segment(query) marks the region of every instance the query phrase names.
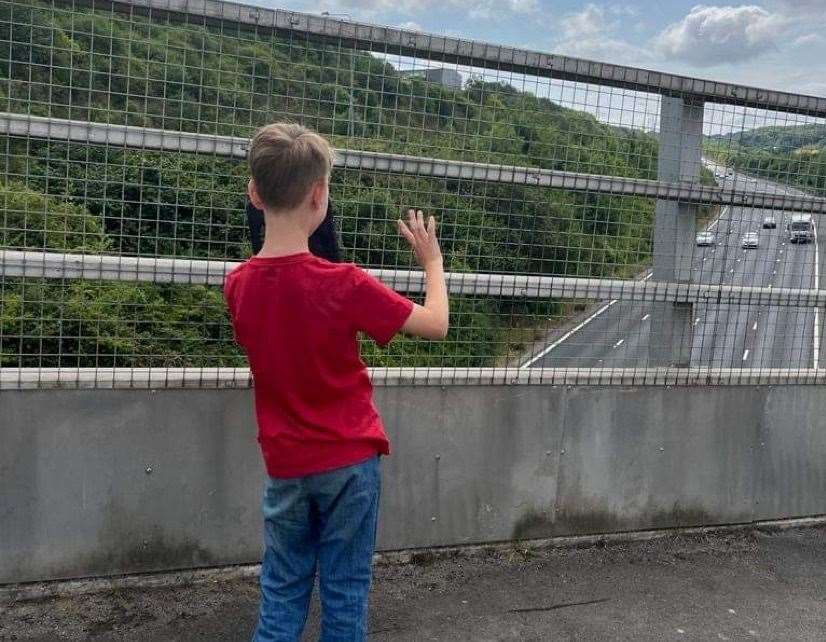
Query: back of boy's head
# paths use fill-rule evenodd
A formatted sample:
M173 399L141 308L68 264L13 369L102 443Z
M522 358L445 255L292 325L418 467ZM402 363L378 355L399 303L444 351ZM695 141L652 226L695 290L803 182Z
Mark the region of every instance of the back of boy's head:
M290 210L300 205L316 183L329 177L333 161L333 150L329 142L316 133L300 125L291 123L273 123L259 129L253 138L248 155L249 164L256 191L265 205L276 210Z

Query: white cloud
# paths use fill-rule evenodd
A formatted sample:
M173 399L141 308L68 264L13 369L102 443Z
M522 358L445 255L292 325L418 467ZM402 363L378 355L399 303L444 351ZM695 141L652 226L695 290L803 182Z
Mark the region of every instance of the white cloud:
M697 5L680 21L670 25L655 39L656 48L666 57L699 66L710 66L751 60L767 52L777 49L779 40L788 28L788 20L778 13L772 13L755 5L729 6L724 7Z
M802 35L796 38L793 43L794 46L803 47L814 45L823 42L822 37L818 34L812 33Z
M539 11L539 4L537 0L445 0L445 3L456 8L468 10L468 15L473 18L489 19L500 16L504 13L509 14L525 15Z
M605 9L589 3L581 12L565 15L561 21L561 25L564 38L568 40L579 38L590 38L604 34L608 27Z
M650 56L646 50L616 36L616 32L623 30L619 20L621 16L631 15L628 7L613 7L608 9L594 4L589 4L580 11L563 16L559 24L561 31L561 40L554 45L554 50L564 54L580 57L620 62L624 64L641 64L649 60Z
M443 8L466 11L468 16L472 18L490 19L504 15L525 15L539 11L539 0L318 0L314 2L307 0L293 3L300 10L315 13L328 12L339 15L344 14L354 19L383 20L391 14L419 17L425 12Z

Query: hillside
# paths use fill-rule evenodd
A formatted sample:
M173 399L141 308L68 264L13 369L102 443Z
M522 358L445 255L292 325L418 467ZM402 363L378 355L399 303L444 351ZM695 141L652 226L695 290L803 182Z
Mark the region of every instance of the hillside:
M768 126L725 135L711 136L709 140L721 143L726 142L735 146L757 151L773 152L783 154L788 154L804 148L822 148L826 143L826 125L813 124L791 126Z
M786 127L778 126L764 127L724 136L709 137L706 142L706 152L721 162L742 171L780 182L798 186L819 195L826 195L826 159L823 154L826 147L826 125L816 124L808 124Z
M387 59L293 38L223 26L162 22L79 7L66 11L47 3L0 6L0 20L10 55L0 62L2 110L38 115L249 137L257 126L279 118L298 120L329 136L340 147L650 178L656 173L656 142L651 136L602 124L589 114L566 108L503 83L472 81L461 91L402 76ZM248 256L243 214L246 169L243 162L215 157L8 138L0 242L10 248L239 259ZM332 186L347 258L366 266L410 266L409 253L395 234L393 221L408 204L426 208L438 215L450 270L627 277L648 260L652 202L639 199L582 195L523 186L380 175L336 170ZM41 285L42 292L18 280L6 279L0 306L0 362L4 365L237 365L218 289L129 284ZM390 365L489 365L521 340L513 327L523 327L529 337L538 321L560 313L559 303L464 299L456 300L452 341L436 346L403 338L385 352L370 351L371 363ZM56 328L35 323L45 312ZM59 330L63 322L74 324L72 333Z

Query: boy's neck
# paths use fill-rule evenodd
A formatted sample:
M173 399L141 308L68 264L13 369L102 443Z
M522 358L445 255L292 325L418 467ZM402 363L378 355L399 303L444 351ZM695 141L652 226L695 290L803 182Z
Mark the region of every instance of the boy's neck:
M309 235L299 222L306 219L299 215L283 214L273 214L265 213L265 237L262 247L256 256L263 257L272 257L285 256L302 253L309 251L308 241Z

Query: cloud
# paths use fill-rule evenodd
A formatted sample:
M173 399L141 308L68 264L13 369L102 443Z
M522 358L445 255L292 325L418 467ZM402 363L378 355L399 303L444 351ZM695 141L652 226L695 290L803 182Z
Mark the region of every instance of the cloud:
M647 61L651 58L646 50L616 36L616 32L621 29L620 18L624 16L633 15L630 8L619 6L608 8L589 3L581 11L564 15L560 21L561 38L554 47L555 51L572 56L602 60L618 61L624 64L639 64Z
M668 58L682 61L698 66L710 66L740 62L753 59L778 48L779 41L788 28L788 20L778 13L772 13L755 5L728 6L724 7L697 5L682 20L667 27L654 41L658 51Z
M490 19L505 14L525 15L537 12L539 9L539 0L445 0L444 4L460 9L464 9L468 11L468 15L472 18Z
M589 3L581 12L565 15L561 21L561 25L564 38L568 40L579 38L590 38L604 34L608 28L605 9Z
M804 47L818 44L823 42L823 38L819 34L813 33L809 33L798 37L794 40L793 45L799 47Z
M525 15L539 11L539 0L316 0L318 1L303 0L291 3L298 10L314 13L328 12L339 15L344 14L354 19L380 20L385 21L389 15L398 15L420 17L426 12L430 12L442 8L465 11L470 18L481 19L489 19L505 15Z
M424 28L418 23L414 21L405 21L398 25L401 29L423 32Z

